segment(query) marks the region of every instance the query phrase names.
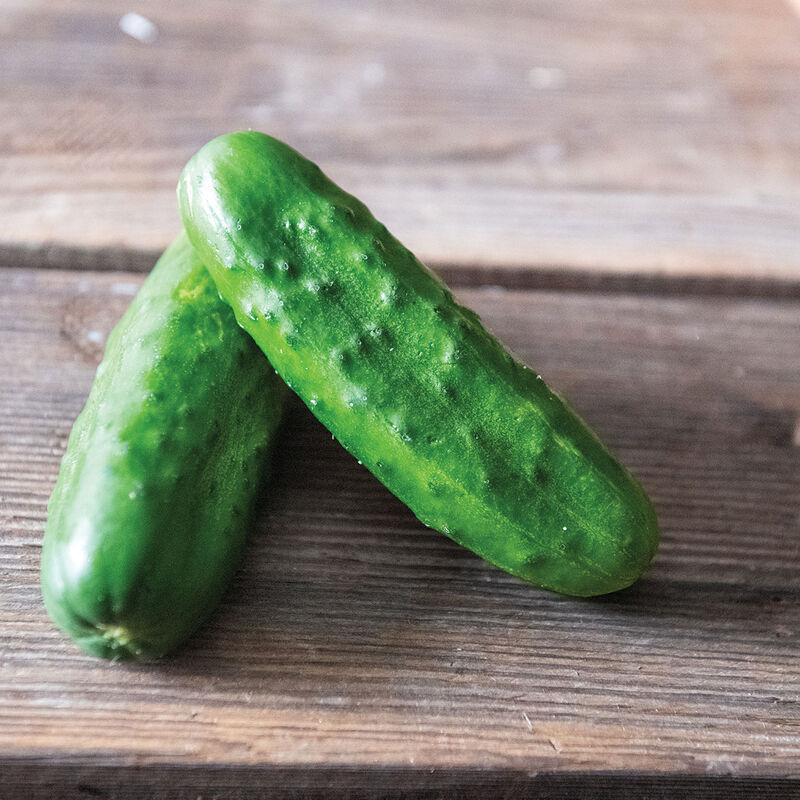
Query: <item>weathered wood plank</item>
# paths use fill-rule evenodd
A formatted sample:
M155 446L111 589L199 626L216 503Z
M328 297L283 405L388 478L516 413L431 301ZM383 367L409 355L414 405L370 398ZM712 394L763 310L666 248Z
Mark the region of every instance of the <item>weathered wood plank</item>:
M348 0L193 2L141 1L135 9L158 24L159 38L147 45L121 33L117 21L131 6L119 0L100 4L77 0L10 4L0 25L0 175L5 189L0 197L0 246L57 244L103 252L162 250L178 224L173 191L181 166L192 152L215 134L247 126L267 130L299 147L369 205L422 258L434 264L627 272L767 277L797 280L800 249L800 19L785 0L704 0L693 2L503 0L489 4L458 0L394 4Z
M5 766L3 787L11 798L23 796L32 800L75 800L93 796L117 800L197 800L208 796L233 800L299 798L306 800L366 800L377 797L387 800L429 800L436 797L457 800L516 800L521 797L551 800L667 800L701 797L705 800L796 800L800 795L800 783L780 778L740 778L723 775L698 776L604 772L542 773L496 769L484 769L415 771L399 768L369 767L304 767L246 766L233 770L223 765L102 765L94 764L70 765L21 761Z
M84 402L105 337L142 280L137 275L12 269L0 273L5 290L0 299L0 647L0 765L19 785L34 786L42 774L61 780L112 782L114 764L213 765L242 768L240 783L235 772L174 772L181 791L222 780L238 788L281 774L287 789L323 791L322 783L373 792L393 780L396 793L464 784L475 770L474 787L521 786L525 774L553 773L555 784L527 782L561 796L592 771L621 771L632 787L683 787L705 796L746 796L747 787L791 791L800 779L800 640L800 450L796 443L800 408L800 302L482 290L461 292L498 334L567 396L640 477L656 501L663 527L663 546L652 571L632 589L597 601L576 601L534 589L500 572L421 525L298 405L285 430L277 478L266 494L245 564L216 616L176 657L159 666L133 667L100 663L83 656L51 627L40 602L37 569L47 501L72 421ZM737 776L728 795L704 781L718 775ZM597 784L613 792L613 776ZM134 787L143 775L126 770Z

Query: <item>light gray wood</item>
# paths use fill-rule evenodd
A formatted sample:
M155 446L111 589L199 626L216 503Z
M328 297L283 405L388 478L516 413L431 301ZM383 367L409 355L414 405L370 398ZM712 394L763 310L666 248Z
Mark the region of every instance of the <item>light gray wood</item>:
M266 130L292 143L368 204L390 229L426 261L459 267L556 268L594 272L763 277L797 280L800 261L800 15L786 0L525 1L418 0L396 4L370 0L139 2L68 0L5 3L0 21L0 221L0 249L19 245L51 253L53 246L79 249L90 263L121 250L151 254L165 247L179 224L173 192L182 165L194 151L215 134L248 127ZM124 34L117 23L132 9L150 18L159 30L149 45Z
M0 272L0 616L0 775L42 798L47 779L80 797L78 785L111 787L109 796L132 796L150 778L173 797L216 786L244 792L324 794L328 784L344 797L391 789L397 796L461 787L463 795L539 788L553 796L669 796L744 797L761 790L796 797L800 770L800 604L800 448L800 302L771 300L470 289L460 293L498 334L574 404L651 491L663 526L663 545L652 570L631 590L591 602L564 598L524 585L423 526L336 443L303 407L296 405L283 436L277 478L265 494L245 563L218 613L176 657L156 666L117 666L82 656L47 620L39 595L38 564L47 500L72 421L84 402L106 335L142 281L134 274L13 269Z

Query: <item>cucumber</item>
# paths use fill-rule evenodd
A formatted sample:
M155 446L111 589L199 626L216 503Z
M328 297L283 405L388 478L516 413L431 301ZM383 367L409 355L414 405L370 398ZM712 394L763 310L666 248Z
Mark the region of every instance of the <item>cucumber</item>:
M658 528L652 505L639 485L574 414L531 369L515 360L484 328L476 314L455 302L447 288L377 221L362 203L338 187L314 164L282 142L254 131L221 136L203 147L186 165L177 189L185 230L209 269L222 296L280 374L335 437L427 525L437 529L499 567L530 582L568 595L587 596L611 592L632 584L648 566L657 548Z
M254 503L261 491L266 455L277 429L288 392L250 338L237 326L230 308L219 299L214 283L182 233L162 256L109 339L85 408L73 427L49 506L41 563L42 594L50 616L86 653L113 659L158 659L184 641L214 609L240 560Z

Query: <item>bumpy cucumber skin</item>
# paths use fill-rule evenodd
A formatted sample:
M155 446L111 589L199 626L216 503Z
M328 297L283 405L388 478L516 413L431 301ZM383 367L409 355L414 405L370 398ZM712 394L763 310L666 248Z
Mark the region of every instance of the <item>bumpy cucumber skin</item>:
M253 131L217 137L188 162L177 189L186 232L209 268L220 293L284 379L330 431L427 525L437 529L496 565L532 583L569 595L588 596L617 591L633 583L648 566L657 548L658 528L652 505L639 485L537 374L515 360L469 310L457 304L446 287L377 221L363 204L330 181L317 166L280 141Z
M73 428L49 505L41 565L41 582L46 607L53 621L89 654L118 660L159 658L183 642L214 609L240 560L253 506L263 482L267 451L273 441L288 391L250 338L237 325L229 307L222 302L210 277L183 232L164 253L109 339L86 405Z

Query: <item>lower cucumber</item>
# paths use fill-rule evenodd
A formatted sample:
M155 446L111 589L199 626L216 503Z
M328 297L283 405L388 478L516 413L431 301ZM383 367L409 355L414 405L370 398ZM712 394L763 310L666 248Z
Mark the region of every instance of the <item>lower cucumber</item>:
M52 619L88 653L113 659L148 659L162 656L184 641L214 609L240 560L254 504L263 483L266 454L274 438L285 405L286 387L246 334L237 325L229 307L220 300L212 280L183 233L163 254L110 338L85 408L74 425L49 504L41 566L41 582L46 607Z
M208 267L221 294L284 379L340 441L426 524L438 529L500 567L531 582L567 594L587 596L610 592L630 585L645 570L657 549L658 531L654 510L640 486L538 375L515 360L469 310L456 303L445 286L378 222L363 204L330 181L319 168L286 145L261 133L247 132L215 138L190 160L179 183L179 201L186 231Z

